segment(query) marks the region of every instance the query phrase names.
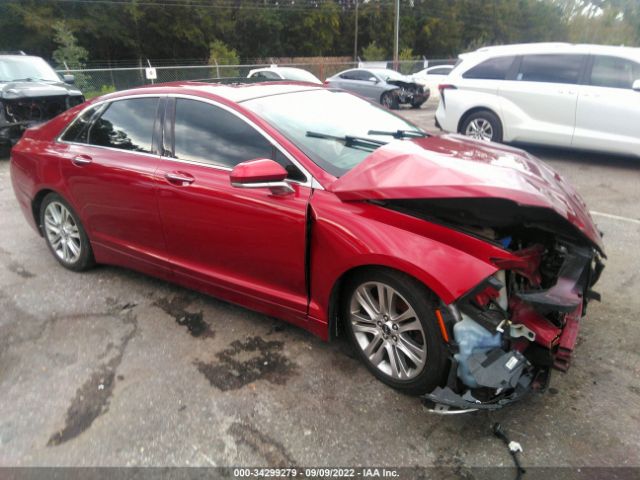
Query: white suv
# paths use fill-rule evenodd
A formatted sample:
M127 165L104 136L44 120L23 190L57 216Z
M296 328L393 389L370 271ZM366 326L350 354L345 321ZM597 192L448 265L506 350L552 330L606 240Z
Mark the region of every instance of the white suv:
M635 48L555 43L541 43L490 47L459 56L461 60L440 87L441 99L436 115L436 124L445 131L461 133L475 138L500 142L521 142L610 152L640 156L640 48Z

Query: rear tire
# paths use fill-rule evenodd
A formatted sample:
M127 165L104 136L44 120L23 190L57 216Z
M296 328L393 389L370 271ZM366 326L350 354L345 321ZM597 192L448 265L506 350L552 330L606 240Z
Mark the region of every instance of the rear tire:
M465 118L461 126L460 132L464 135L478 140L498 142L502 142L503 136L503 131L500 119L492 112L488 110L482 110L473 113Z
M59 195L55 193L48 193L43 200L40 209L40 222L47 245L56 260L67 269L78 272L86 270L94 266L95 262L90 242L78 216L67 202Z
M341 314L347 334L358 356L368 369L382 382L405 393L418 395L430 392L443 381L446 372L447 353L434 313L436 302L435 296L420 282L400 272L382 268L374 268L357 272L346 282L342 297Z

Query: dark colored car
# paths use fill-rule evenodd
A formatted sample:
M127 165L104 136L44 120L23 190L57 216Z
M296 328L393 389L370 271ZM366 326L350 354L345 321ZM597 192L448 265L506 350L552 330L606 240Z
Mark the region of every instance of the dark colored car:
M451 135L431 136L395 114L347 92L287 82L229 86L185 82L142 88L100 97L27 131L12 152L11 175L14 191L27 221L45 240L54 257L66 268L79 271L98 263L120 265L190 287L295 324L327 340L346 333L367 368L383 382L402 391L425 396L438 410L498 409L534 389L544 390L552 367L566 371L588 301L598 295L591 289L602 269L603 243L581 197L555 171L521 150Z
M6 150L17 142L26 128L46 121L72 107L84 102L84 98L79 90L72 85L74 78L70 75L65 75L64 82L43 58L23 54L13 55L0 55L0 150Z
M380 69L372 68L368 69L359 68L343 71L324 81L326 85L355 93L391 109L396 109L403 104L407 104L414 108L420 108L428 99L431 91L409 77L390 69Z

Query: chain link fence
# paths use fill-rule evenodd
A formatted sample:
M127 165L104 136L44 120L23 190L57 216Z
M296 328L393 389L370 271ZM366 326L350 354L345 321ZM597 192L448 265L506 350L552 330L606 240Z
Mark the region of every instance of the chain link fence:
M237 65L188 65L154 66L156 78L152 80L147 78L145 66L112 68L94 68L58 70L58 74L70 74L75 76L75 83L83 92L87 99L114 91L132 88L154 83L161 83L177 81L217 80L229 83L236 81L247 81L248 74L253 69L269 67L273 64L262 63ZM362 62L345 61L341 62L281 63L277 66L295 67L307 70L323 81L341 71L352 68L369 66L393 68L393 62ZM403 61L398 64L396 69L404 74L412 74L426 67L426 61ZM451 63L451 60L439 60L429 60L429 66Z

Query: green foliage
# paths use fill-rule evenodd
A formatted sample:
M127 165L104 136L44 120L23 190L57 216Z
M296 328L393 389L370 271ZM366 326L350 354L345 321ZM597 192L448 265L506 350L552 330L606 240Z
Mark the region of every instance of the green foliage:
M387 59L387 55L386 50L382 47L378 46L378 45L375 41L371 41L362 51L362 55L365 61L381 61Z
M112 85L102 85L99 90L91 90L83 92L86 100L87 100L100 96L115 92L116 91L116 87Z
M53 23L54 37L54 41L58 46L52 55L53 59L59 68L78 69L83 68L88 57L88 51L78 44L77 40L70 28L69 28L63 20Z
M79 45L77 40L72 31L64 21L60 20L53 23L53 39L57 47L53 52L52 56L54 61L59 69L72 70L76 70L83 69L88 56L88 51L83 47ZM74 71L75 83L81 90L86 89L87 83L85 75Z
M222 66L227 65L240 65L240 60L235 49L230 48L223 42L219 40L215 40L210 43L209 48L209 64L212 65ZM213 73L213 77L239 77L239 72L237 68L221 67L223 68L217 67Z
M310 56L352 56L354 44L355 9L353 0L298 0L294 2L273 0L208 0L204 2L171 2L130 0L125 3L64 2L53 0L0 0L0 50L20 50L54 60L70 58L72 62L85 63L89 58L108 63L124 59L144 63L149 59L209 60L213 52L219 64L245 62L257 57ZM636 45L640 42L640 0L402 0L400 7L400 45L415 55L430 58L454 57L463 51L485 45L543 41L568 41ZM393 48L394 28L393 2L389 0L360 0L358 14L358 54L367 59L390 59ZM232 52L236 55L233 59L225 57Z
M415 61L419 59L420 56L414 55L412 48L407 47L400 50L398 55L400 63L399 67L399 71L404 74L410 74L417 70L421 65L417 66Z

